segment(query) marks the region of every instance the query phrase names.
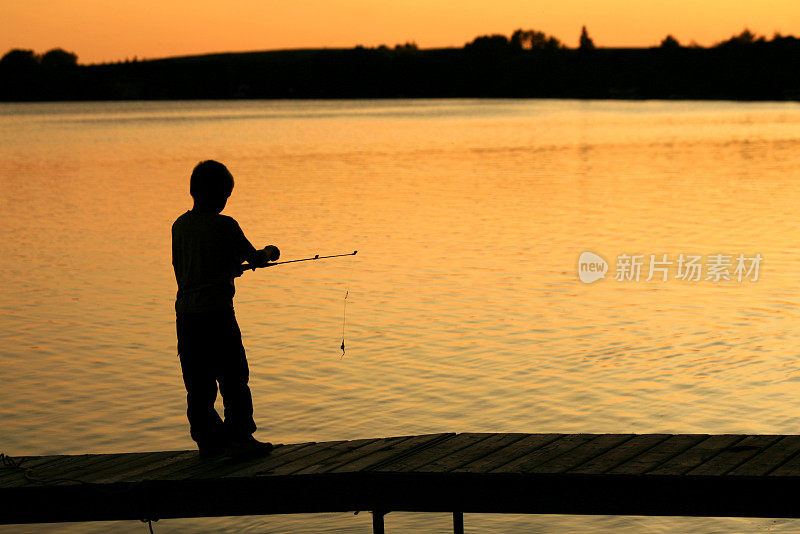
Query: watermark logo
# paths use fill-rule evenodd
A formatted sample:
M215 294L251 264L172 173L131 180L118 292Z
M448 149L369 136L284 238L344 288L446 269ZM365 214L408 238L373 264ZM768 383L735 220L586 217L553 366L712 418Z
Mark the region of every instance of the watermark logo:
M580 254L578 262L578 274L581 281L588 284L603 278L608 270L608 263L600 256L590 251L586 251Z
M725 281L730 282L757 282L763 257L758 253L752 256L717 253L706 256L680 253L677 257L671 257L667 254L620 254L616 259L614 282L647 281L667 282L670 278L687 282L711 281L716 283ZM578 275L581 281L588 284L605 277L609 265L598 255L589 251L581 253L578 263Z

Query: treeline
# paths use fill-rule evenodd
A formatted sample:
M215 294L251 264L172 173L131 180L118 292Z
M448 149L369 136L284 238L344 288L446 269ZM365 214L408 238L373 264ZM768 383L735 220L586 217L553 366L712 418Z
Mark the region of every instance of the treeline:
M412 43L372 48L297 50L221 54L80 66L74 53L58 49L39 55L29 50L12 50L0 59L0 101L66 100L280 98L481 97L527 97L675 99L800 100L800 38L775 34L770 40L747 30L711 47L684 46L669 35L656 48L597 48L583 27L578 48L567 48L556 38L535 30L518 30L509 35L480 35L462 48L419 49Z

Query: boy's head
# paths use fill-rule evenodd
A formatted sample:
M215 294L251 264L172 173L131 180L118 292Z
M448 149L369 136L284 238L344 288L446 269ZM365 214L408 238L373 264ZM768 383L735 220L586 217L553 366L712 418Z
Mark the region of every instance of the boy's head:
M206 160L198 164L193 170L190 181L190 194L194 198L196 207L209 208L221 212L234 187L234 178L224 165L214 160Z

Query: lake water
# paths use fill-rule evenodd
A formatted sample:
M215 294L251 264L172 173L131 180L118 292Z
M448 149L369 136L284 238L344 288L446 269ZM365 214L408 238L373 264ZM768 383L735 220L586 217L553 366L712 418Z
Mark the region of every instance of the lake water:
M360 250L356 257L288 265L244 275L237 283L236 310L250 361L258 439L285 443L443 432L800 433L800 227L800 105L795 103L629 102L535 100L360 100L0 104L0 214L0 368L4 381L0 405L0 450L13 455L191 449L173 327L175 283L170 261L170 225L191 206L187 178L200 159L220 159L237 180L225 213L236 218L254 245L278 244L284 259ZM470 532L788 532L800 530L800 521L756 519L466 515ZM156 532L371 532L371 517L364 513L167 520L155 524ZM707 270L715 254L731 255L730 279L676 279L679 256L698 255ZM449 515L392 513L386 519L389 532L441 532L450 529ZM0 532L145 532L140 522L0 527ZM605 279L588 285L578 279L578 257L586 250L602 256L610 267ZM624 255L643 255L640 280L614 279ZM737 255L762 258L757 275L736 279ZM670 261L667 282L658 273L648 282L650 255ZM346 356L340 352L344 298L347 291Z

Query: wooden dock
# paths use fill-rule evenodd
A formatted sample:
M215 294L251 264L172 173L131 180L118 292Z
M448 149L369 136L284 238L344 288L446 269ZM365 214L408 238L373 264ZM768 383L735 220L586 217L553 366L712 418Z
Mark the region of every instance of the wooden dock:
M800 517L800 435L554 434L445 433L441 434L280 445L268 457L236 462L228 458L201 460L196 451L40 456L6 458L0 470L0 523L12 523L158 519L185 517L361 511L373 512L375 532L383 532L383 514L394 511L453 512L455 531L463 530L463 513L588 514L771 517Z

